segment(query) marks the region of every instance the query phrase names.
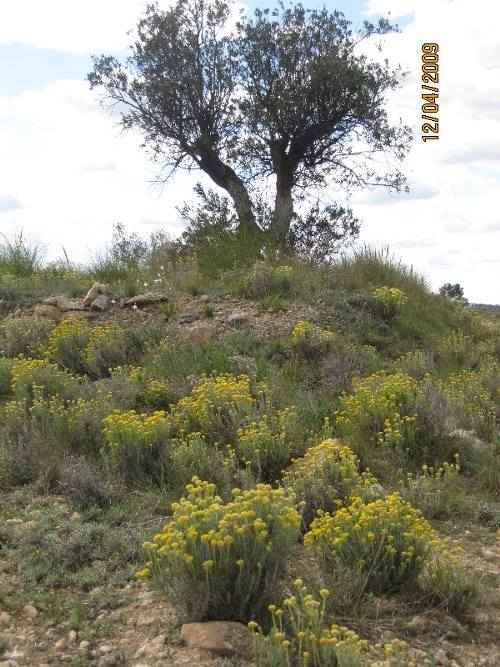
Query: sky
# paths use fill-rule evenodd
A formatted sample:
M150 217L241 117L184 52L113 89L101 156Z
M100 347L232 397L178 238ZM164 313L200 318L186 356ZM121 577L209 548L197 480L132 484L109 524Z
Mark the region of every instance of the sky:
M184 228L176 207L193 199L192 189L201 174L180 172L164 186L154 182L159 171L140 147L141 136L134 131L122 135L111 115L99 106L97 91L91 91L85 77L92 68L91 54L113 54L123 61L132 38L127 32L135 27L145 8L148 0L0 0L0 234L12 238L19 233L48 245L48 259L68 258L75 262L85 262L110 241L115 223L146 236L160 227L176 237ZM412 148L403 165L411 193L391 196L385 189L353 192L347 203L343 192L327 192L333 201L349 205L362 224L359 244L388 249L391 254L423 275L434 292L445 283L460 283L469 302L500 304L500 39L494 20L484 20L491 12L491 0L327 0L325 7L342 11L356 29L365 21L388 15L402 32L384 37L383 54L394 67L399 64L409 72L400 89L387 97L386 106L391 122L402 121L413 128ZM438 43L439 80L438 92L439 139L423 142L422 125L422 44ZM248 1L247 11L268 5ZM324 3L304 1L303 5L314 9ZM159 8L166 8L171 0L160 0Z

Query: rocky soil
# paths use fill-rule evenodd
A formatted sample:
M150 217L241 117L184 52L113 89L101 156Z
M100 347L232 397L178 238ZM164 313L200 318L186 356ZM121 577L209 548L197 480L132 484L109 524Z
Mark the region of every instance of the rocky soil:
M5 558L0 558L0 590L15 590L16 594L0 600L0 637L7 641L0 658L0 667L31 665L42 667L62 665L108 667L175 667L183 665L248 667L252 666L250 633L245 626L228 626L184 628L174 609L142 580L131 579L120 590L106 591L106 584L79 595L83 607L91 609L96 601L111 593L118 596L119 604L106 613L99 614L85 630L72 629L68 618L50 616L32 604L21 572ZM394 638L405 639L411 648L411 657L417 665L440 665L444 667L500 667L500 533L470 525L465 529L461 525L445 527L453 545L464 549L461 557L465 563L483 574L484 594L478 606L459 622L438 609L423 613L418 608L388 599L374 599L363 618L341 620L374 643ZM254 304L243 303L231 297L197 296L176 299L176 315L162 315L155 300L123 303L108 295L99 307L83 307L80 301L65 310L55 301L35 307L34 314L39 317L59 317L63 314L84 315L97 323L112 321L130 326L154 323L166 326L182 340L200 342L214 339L248 324L264 342L270 327L285 328L305 317L313 317L321 308L321 304L278 312L264 311ZM0 526L15 522L18 529L29 530L36 519L27 512L22 518L0 519ZM0 505L5 505L9 498L0 491ZM207 316L207 305L214 310ZM374 660L373 665L385 665Z

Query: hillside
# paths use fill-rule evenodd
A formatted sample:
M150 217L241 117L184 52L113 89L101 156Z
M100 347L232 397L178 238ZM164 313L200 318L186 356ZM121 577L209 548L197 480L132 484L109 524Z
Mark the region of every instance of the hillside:
M258 665L435 665L469 667L497 665L500 652L500 484L499 473L500 335L497 320L430 291L421 276L386 254L367 250L322 268L298 259L268 259L217 272L218 253L194 259L162 257L135 266L104 262L90 270L42 268L29 277L1 275L0 390L2 397L0 468L0 665ZM237 635L242 657L186 646L179 633L183 622L213 620L254 623L256 653L252 659L245 634ZM84 298L95 281L99 286L84 304Z

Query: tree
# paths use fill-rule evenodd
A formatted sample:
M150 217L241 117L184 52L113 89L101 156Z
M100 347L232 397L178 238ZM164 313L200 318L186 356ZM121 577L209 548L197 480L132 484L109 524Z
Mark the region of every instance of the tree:
M439 288L439 294L455 301L463 302L463 303L467 304L468 302L464 295L464 289L459 283L455 284L447 283Z
M270 235L279 243L286 243L294 213L294 202L331 183L347 193L353 186L369 187L380 185L400 191L406 183L399 169L386 160L385 168L379 173L380 157L403 160L411 137L407 126L390 127L384 107L384 93L397 87L404 73L371 61L356 48L362 40L396 30L383 18L376 26L366 22L354 37L341 12L328 13L327 9L305 10L300 4L286 9L281 2L276 10L256 10L253 20L243 16L232 35L227 31L233 7L230 0L178 0L170 10L160 11L157 5L150 5L138 25L136 41L124 66L111 56L93 57L94 67L88 78L92 88L104 87L102 103L118 109L122 129L139 128L152 158L160 164L160 178L166 179L180 167L201 169L232 198L240 227L251 234L258 231L255 196L261 185L275 180L274 204L265 225ZM340 207L329 204L331 212Z

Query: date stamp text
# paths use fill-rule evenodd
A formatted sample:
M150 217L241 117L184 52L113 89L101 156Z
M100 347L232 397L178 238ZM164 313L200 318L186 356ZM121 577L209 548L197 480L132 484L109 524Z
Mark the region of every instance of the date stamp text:
M439 58L438 54L439 48L438 44L434 43L423 43L422 48L422 98L423 102L422 107L422 121L429 121L422 124L422 140L425 142L429 140L435 140L439 139L439 117L431 114L438 114L439 110L439 106L437 100L439 96L439 89L437 85L439 82Z

